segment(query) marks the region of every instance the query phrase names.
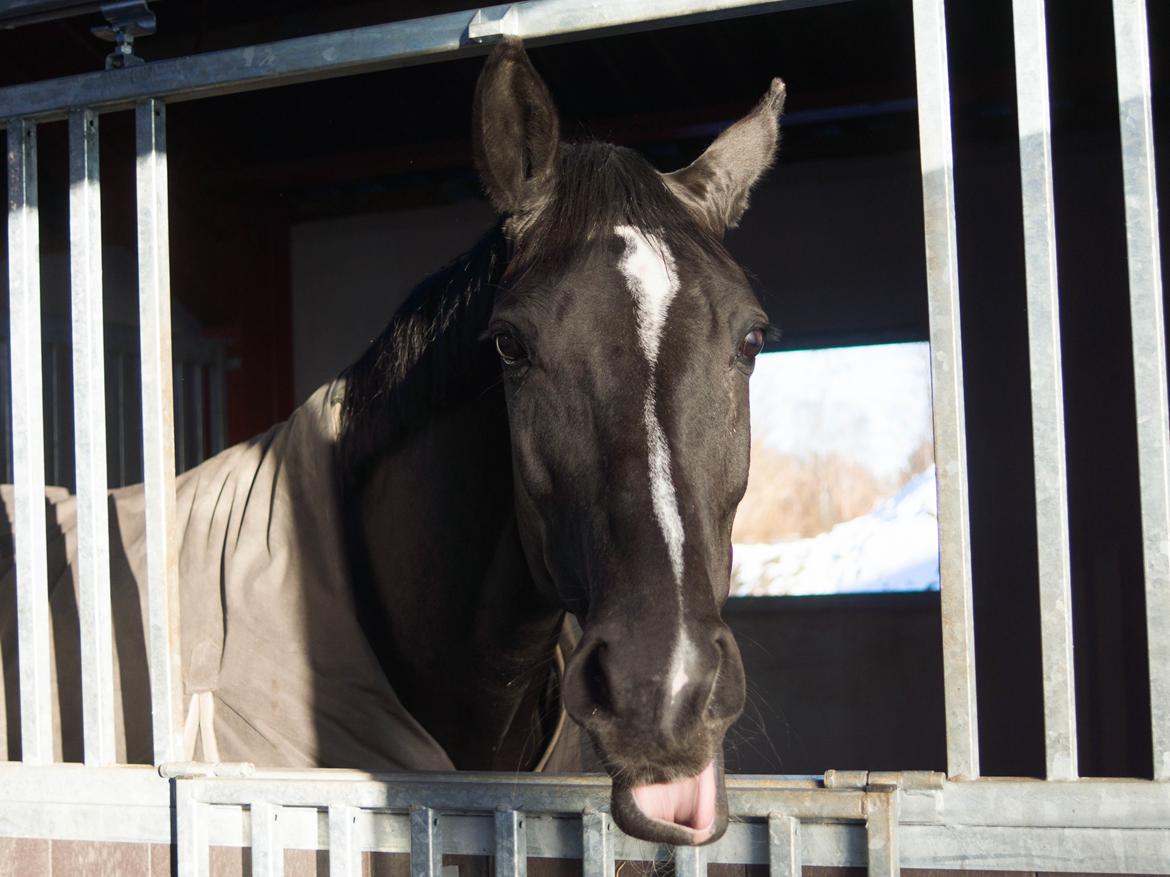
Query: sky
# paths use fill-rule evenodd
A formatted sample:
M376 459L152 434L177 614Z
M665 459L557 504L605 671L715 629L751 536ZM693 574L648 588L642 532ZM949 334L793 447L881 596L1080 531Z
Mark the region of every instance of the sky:
M750 383L752 436L776 452L804 457L835 452L865 466L879 478L898 476L914 448L931 435L929 346L926 342L903 343L761 354Z

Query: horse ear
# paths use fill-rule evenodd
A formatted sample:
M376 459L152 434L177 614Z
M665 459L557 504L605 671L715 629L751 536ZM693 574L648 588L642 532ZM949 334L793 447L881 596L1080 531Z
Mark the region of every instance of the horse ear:
M533 68L519 38L509 37L497 45L490 54L478 80L473 111L473 135L475 164L489 197L499 212L506 214L524 213L538 206L540 197L555 179L559 137L558 115L546 85Z
M702 155L686 168L664 175L664 180L673 191L717 237L721 237L726 229L735 227L747 207L750 191L774 160L779 138L778 124L786 96L785 84L779 79L774 79L768 92L752 111L721 133Z

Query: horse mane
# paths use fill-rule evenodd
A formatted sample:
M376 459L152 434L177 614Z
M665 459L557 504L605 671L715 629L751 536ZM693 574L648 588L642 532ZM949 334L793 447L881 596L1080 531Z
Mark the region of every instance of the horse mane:
M499 382L499 365L493 349L483 338L499 288L525 284L527 278L540 277L533 294L559 277L583 249L623 224L656 231L668 242L676 256L689 253L733 263L720 241L709 234L669 190L658 173L638 152L606 143L562 144L556 186L545 198L534 221L512 241L505 233L505 223L498 223L473 248L416 286L382 333L347 370L338 457L344 484L359 481L370 463L386 453L436 410L482 393Z

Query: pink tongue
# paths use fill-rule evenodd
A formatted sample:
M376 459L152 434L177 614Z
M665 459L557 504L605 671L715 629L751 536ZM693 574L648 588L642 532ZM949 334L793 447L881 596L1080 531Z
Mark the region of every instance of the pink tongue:
M693 835L693 843L701 843L710 836L714 828L716 805L715 765L713 760L699 775L670 782L636 786L632 790L633 798L643 814L652 819L690 829Z

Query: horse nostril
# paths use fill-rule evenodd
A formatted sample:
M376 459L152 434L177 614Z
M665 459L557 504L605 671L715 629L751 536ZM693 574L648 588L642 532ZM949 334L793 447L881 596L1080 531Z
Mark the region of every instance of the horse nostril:
M591 713L595 715L600 712L611 713L613 709L611 691L604 663L608 647L604 642L600 642L585 658L585 662L582 668L582 681L592 704Z
M738 715L742 711L746 697L744 670L738 645L730 629L724 626L716 632L714 639L717 653L717 661L715 672L712 676L713 688L709 693L707 711L710 716L720 718Z
M610 657L608 644L603 639L587 635L578 646L578 650L569 663L566 673L563 694L564 705L574 719L584 725L602 716L612 715L614 709L611 682L607 670L607 661Z

